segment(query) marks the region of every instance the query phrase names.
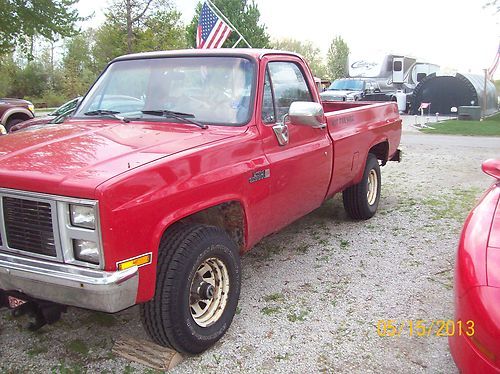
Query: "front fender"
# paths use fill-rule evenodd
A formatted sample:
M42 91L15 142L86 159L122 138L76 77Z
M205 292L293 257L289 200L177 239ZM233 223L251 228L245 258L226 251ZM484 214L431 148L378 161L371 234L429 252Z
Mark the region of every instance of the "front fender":
M106 270L115 270L117 262L151 252L153 255L152 262L139 269L139 289L137 302L145 302L153 297L156 283L156 268L159 244L166 229L179 220L213 206L230 201L240 202L243 212L244 230L243 235L244 249L250 246L262 235L260 227L266 224L259 219L259 212L268 211L270 188L268 178L258 183L248 183L255 171L267 167L268 162L262 151L260 142L255 139L258 134L250 129L247 133L198 149L188 150L156 161L104 183L95 192L100 205L100 215L102 226L102 238L105 255Z

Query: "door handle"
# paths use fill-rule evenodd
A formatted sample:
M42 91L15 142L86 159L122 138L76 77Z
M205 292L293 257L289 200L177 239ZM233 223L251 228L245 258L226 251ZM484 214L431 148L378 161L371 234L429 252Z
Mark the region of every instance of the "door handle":
M289 142L289 136L288 127L284 121L283 123L279 123L275 125L272 127L276 136L278 142L280 146L284 146L288 144Z

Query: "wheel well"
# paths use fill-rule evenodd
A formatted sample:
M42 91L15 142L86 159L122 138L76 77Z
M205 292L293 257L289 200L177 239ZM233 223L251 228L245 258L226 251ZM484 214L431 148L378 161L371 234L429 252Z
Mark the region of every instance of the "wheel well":
M369 150L369 154L370 153L374 154L377 158L378 159L382 161L382 165L385 165L387 161L388 157L389 147L389 143L386 141L383 142L375 145Z
M245 244L245 217L244 210L240 202L236 201L229 201L206 209L188 216L180 220L180 222L187 223L200 223L219 227L225 230L239 247L241 251Z
M10 123L8 122L15 119L27 120L31 118L31 117L24 113L12 113L6 120L6 124Z

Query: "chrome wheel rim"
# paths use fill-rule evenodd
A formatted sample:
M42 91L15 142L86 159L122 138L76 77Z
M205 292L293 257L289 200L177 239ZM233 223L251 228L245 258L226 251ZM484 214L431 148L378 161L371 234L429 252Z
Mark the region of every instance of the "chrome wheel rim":
M367 193L367 197L368 203L370 206L374 204L376 200L377 196L378 184L378 177L376 172L373 168L368 175Z
M216 258L209 258L202 262L196 271L191 283L190 294L190 312L192 317L196 324L202 327L207 327L218 321L224 311L227 304L229 289L229 277L227 268L223 262Z

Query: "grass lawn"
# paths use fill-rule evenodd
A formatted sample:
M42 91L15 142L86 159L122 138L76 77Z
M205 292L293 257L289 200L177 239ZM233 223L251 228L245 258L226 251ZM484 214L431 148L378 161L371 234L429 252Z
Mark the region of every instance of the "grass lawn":
M431 134L446 134L459 135L482 136L500 136L500 112L482 121L468 121L450 120L438 123L428 124L435 129L421 129L420 132Z

